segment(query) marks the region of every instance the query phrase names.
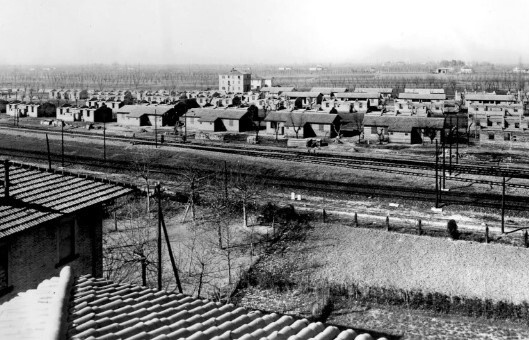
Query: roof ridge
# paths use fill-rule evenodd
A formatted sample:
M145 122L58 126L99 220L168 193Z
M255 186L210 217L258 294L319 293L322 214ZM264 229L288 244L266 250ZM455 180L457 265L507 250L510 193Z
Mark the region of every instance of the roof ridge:
M62 339L66 333L68 325L67 321L68 315L70 291L73 283L73 277L72 270L69 266L65 266L60 272L55 294L52 298L50 309L47 319L47 324L48 334L50 339Z

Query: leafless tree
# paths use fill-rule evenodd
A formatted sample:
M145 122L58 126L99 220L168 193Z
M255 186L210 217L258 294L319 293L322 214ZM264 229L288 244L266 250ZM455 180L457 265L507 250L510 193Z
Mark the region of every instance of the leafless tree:
M299 133L304 127L307 122L306 119L305 115L293 112L292 110L288 115L287 120L290 124L295 134L297 140L299 137Z

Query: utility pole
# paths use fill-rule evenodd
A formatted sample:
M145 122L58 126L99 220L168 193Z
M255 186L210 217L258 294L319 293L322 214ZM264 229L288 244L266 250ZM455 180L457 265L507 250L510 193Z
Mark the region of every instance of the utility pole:
M103 128L104 144L104 161L106 161L106 114L104 114L103 116L104 130ZM104 111L106 111L105 109Z
M445 131L443 127L442 134L442 155L443 159L442 166L442 189L446 188L445 187L446 173L446 149L446 140Z
M458 119L459 121L459 116L456 115L456 164L459 164L459 126Z
M157 121L156 108L155 111L154 117L155 121L155 148L157 148Z
M188 112L184 113L184 141L185 144L187 140L187 113Z
M48 163L48 168L50 171L52 167L51 163L51 159L50 150L48 134L46 134L47 153Z
M61 120L61 162L63 169L64 167L64 121Z
M506 188L505 175L503 178L502 188L502 192L501 211L501 229L502 235L505 231L504 228L505 222L504 218L505 214L505 186Z
M439 204L439 191L438 172L439 155L438 150L438 141L436 138L436 143L435 154L436 158L435 173L435 187L436 195L435 208L438 208Z
M158 259L157 266L158 286L158 290L162 290L162 221L161 200L160 185L161 184L157 183L156 187L158 198L158 226L157 245Z
M228 162L224 161L224 194L226 202L228 198L228 188L227 171L227 163Z
M450 121L451 125L450 126L450 131L449 135L450 139L449 150L449 176L453 175L452 174L452 151L453 137L453 133L452 118Z

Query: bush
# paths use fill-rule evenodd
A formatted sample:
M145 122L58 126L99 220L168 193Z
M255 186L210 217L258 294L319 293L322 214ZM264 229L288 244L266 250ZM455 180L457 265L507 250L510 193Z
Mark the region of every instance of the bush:
M458 227L456 221L452 219L448 221L447 226L447 231L449 235L453 240L457 240L458 239L460 235L458 231Z

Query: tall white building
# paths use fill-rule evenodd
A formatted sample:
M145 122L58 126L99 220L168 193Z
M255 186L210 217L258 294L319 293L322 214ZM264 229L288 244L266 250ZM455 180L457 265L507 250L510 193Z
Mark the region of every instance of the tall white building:
M247 92L251 90L251 74L246 72L241 71L234 68L228 73L219 75L219 91L236 92Z

